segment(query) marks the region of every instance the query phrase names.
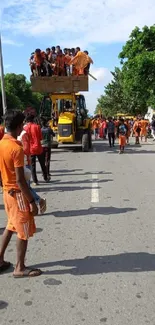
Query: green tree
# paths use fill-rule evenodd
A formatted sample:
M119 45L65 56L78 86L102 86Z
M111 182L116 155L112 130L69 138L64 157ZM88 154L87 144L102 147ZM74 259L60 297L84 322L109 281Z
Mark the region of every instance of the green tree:
M135 115L140 113L144 115L147 111L148 106L152 105L153 107L155 104L155 36L155 25L150 27L146 26L141 30L137 27L133 30L129 38L129 39L123 47L121 52L119 56L121 64L121 69L115 68L113 75L113 80L110 84L105 87L105 95L101 96L98 100L98 104L96 110L100 107L104 110L109 109L109 112L114 113L119 111L124 112Z
M21 74L18 75L13 73L10 73L5 75L5 86L6 92L7 108L9 109L13 109L18 108L22 110L26 109L28 107L32 107L36 109L39 112L40 103L43 97L44 96L38 93L33 93L31 89L31 83L27 81L25 76ZM2 116L2 107L1 90L0 92L0 110Z
M124 96L123 92L123 88L122 71L118 68L116 67L114 72L111 72L113 78L111 82L105 87L105 94L101 96L98 100L98 102L95 113L97 114L101 109L102 114L106 116L110 115L113 116L117 113L120 112L127 112L128 110L128 104Z
M148 104L153 104L155 101L155 45L155 26L148 27L144 26L145 27L141 30L137 27L133 30L131 34L129 39L123 48L121 53L118 55L121 60L122 67L123 85L123 92L125 96L131 104L131 111L135 113L139 112L144 115L147 111Z

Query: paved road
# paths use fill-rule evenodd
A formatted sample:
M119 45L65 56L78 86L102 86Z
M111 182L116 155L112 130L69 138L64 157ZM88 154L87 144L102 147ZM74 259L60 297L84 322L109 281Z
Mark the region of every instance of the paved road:
M30 240L27 261L29 265L41 267L44 271L43 276L33 279L13 279L11 272L0 276L0 325L20 324L43 325L96 325L100 324L115 325L143 325L148 324L155 325L155 221L155 209L154 205L155 189L155 147L153 143L139 147L129 146L125 155L119 155L116 149L110 151L106 143L96 142L94 146L94 151L89 153L59 151L52 151L52 183L47 185L40 183L39 189L40 193L47 197L48 205L47 215L38 217L36 221L38 227L36 236ZM7 252L7 260L15 262L15 235ZM1 196L0 209L0 233L5 225L5 216Z

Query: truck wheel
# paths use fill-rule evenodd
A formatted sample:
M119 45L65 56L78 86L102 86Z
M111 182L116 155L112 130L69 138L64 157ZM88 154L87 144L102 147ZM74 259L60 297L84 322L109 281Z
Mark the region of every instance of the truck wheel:
M84 152L88 152L89 150L89 137L87 133L85 133L84 135L83 133L82 140L82 151Z

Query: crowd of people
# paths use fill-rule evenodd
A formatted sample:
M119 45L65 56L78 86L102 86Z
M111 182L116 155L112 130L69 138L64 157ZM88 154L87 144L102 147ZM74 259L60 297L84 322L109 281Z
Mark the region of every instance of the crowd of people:
M108 135L109 145L110 147L114 147L115 143L115 139L117 138L119 139L120 153L123 153L126 144L129 144L129 140L130 136L135 137L135 143L136 145L140 143L140 138L142 142L144 138L145 142L147 142L148 135L152 134L153 140L154 142L155 140L155 120L154 116L151 123L143 117L139 116L137 118L133 119L126 119L120 118L116 119L111 117L107 118L97 117L92 119L92 126L95 138L96 139L100 138L105 139Z
M52 141L54 133L48 124L47 120L43 118L39 122L35 120L34 114L26 117L20 110L9 110L5 113L4 120L5 129L0 122L0 181L3 188L3 196L5 208L8 218L7 226L3 234L0 249L0 273L5 271L11 266L10 262L5 261L5 252L8 245L14 232L17 233L17 260L13 275L17 278L39 276L42 272L38 269L34 269L25 266L25 259L29 237L32 237L36 230L34 217L40 212L42 215L46 210L46 199L41 197L36 193L35 189L31 187L31 175L33 180L34 185L38 185L38 181L36 169L36 159L37 157L41 167L43 177L45 182L50 182L50 164ZM129 142L130 135L135 135L135 144L139 144L139 139L147 141L147 136L150 128L153 138L155 142L155 117L151 123L139 116L135 119L125 120L121 118L117 119L111 118L96 117L92 119L92 127L94 131L95 139L100 138L104 139L108 136L110 147L115 146L115 139L119 138L120 153L124 152L125 145Z
M29 61L32 76L52 76L54 75L59 76L82 75L88 75L90 67L90 64L93 64L93 60L90 57L88 51L81 51L80 47L72 48L73 49L66 48L63 50L58 46L54 46L45 50L47 51L43 51L40 49L36 49L31 55Z

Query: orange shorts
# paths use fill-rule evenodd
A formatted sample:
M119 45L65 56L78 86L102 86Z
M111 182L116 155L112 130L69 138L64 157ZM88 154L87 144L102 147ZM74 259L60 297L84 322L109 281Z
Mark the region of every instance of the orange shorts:
M142 136L146 137L147 135L147 131L145 130L141 130L140 134L141 138Z
M15 193L13 197L6 191L5 190L3 194L5 209L8 217L7 230L14 232L16 232L19 239L26 240L30 237L32 237L35 232L36 232L36 228L34 218L31 213L30 210L29 204L21 192L19 193Z
M125 147L126 143L126 136L122 135L121 135L119 137L119 144L121 147Z

